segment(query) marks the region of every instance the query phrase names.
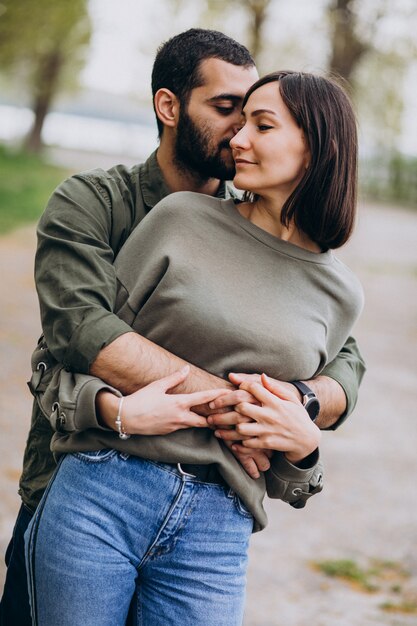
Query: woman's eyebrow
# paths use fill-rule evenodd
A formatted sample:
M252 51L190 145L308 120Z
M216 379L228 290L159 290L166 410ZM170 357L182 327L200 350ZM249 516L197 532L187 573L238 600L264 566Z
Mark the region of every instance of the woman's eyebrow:
M275 116L277 116L277 114L275 111L268 109L259 109L252 112L251 112L250 116L253 117L266 113L271 114Z

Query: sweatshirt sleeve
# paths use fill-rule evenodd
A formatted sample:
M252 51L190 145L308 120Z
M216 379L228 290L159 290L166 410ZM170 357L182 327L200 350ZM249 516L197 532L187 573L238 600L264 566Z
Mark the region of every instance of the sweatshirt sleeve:
M35 262L35 277L40 306L42 327L49 349L57 361L62 363L69 370L87 373L90 365L100 350L119 336L131 330L128 325L113 313L116 294L116 278L113 262L123 234L123 228L114 228L113 203L109 187L100 183L100 175L85 174L70 178L60 185L53 194L39 223L38 230L38 244ZM126 223L125 230L130 227Z

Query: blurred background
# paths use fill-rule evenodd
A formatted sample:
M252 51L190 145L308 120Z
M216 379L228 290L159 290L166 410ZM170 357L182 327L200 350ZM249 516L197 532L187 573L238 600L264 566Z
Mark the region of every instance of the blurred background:
M29 355L41 330L31 269L35 247L35 224L55 186L69 174L88 168L143 161L157 145L157 133L152 111L150 77L153 60L159 44L178 32L197 26L221 30L250 47L261 74L281 68L336 74L344 79L358 112L360 139L360 207L357 233L340 254L359 276L365 288L366 308L355 332L368 366L356 412L336 434L324 433L322 451L327 467L326 489L300 512L278 502L267 502L270 528L253 538L245 626L405 626L417 624L417 411L415 407L417 374L417 0L152 0L0 0L0 273L3 279L0 294L0 466L2 479L0 505L0 552L7 547L19 503L17 488L32 402L24 382L29 378ZM4 565L0 555L0 585L4 576Z

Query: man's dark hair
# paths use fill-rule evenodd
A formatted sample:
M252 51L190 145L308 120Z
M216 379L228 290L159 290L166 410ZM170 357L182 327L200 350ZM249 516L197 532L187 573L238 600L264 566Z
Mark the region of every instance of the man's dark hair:
M159 89L166 88L173 92L179 100L181 106L186 106L192 90L204 83L200 70L202 61L211 58L216 58L237 66L252 67L255 63L248 50L244 46L221 32L197 28L192 28L173 37L159 47L153 67L152 76L152 91L153 97ZM162 134L163 125L157 117L159 138Z
M293 218L297 227L304 232L323 249L338 248L348 240L353 230L356 212L357 176L357 132L355 116L351 102L342 87L333 80L316 75L300 72L280 71L266 75L253 84L245 95L242 106L244 107L251 94L265 84L276 82L282 98L294 119L303 132L311 154L309 166L299 184L284 204L281 215L281 221L286 227Z

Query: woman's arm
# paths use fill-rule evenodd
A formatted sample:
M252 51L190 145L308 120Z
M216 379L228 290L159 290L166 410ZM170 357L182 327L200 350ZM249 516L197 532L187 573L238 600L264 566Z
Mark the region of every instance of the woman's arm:
M215 389L185 394L170 394L169 390L184 382L189 373L190 368L187 366L176 372L158 380L123 398L123 410L120 415L124 431L130 435L165 435L181 429L194 427L207 428L207 419L192 411L192 407L212 401L226 391L222 389ZM121 398L108 391L102 391L97 395L96 404L100 419L103 425L114 430L118 430L115 420L120 413L120 402Z

